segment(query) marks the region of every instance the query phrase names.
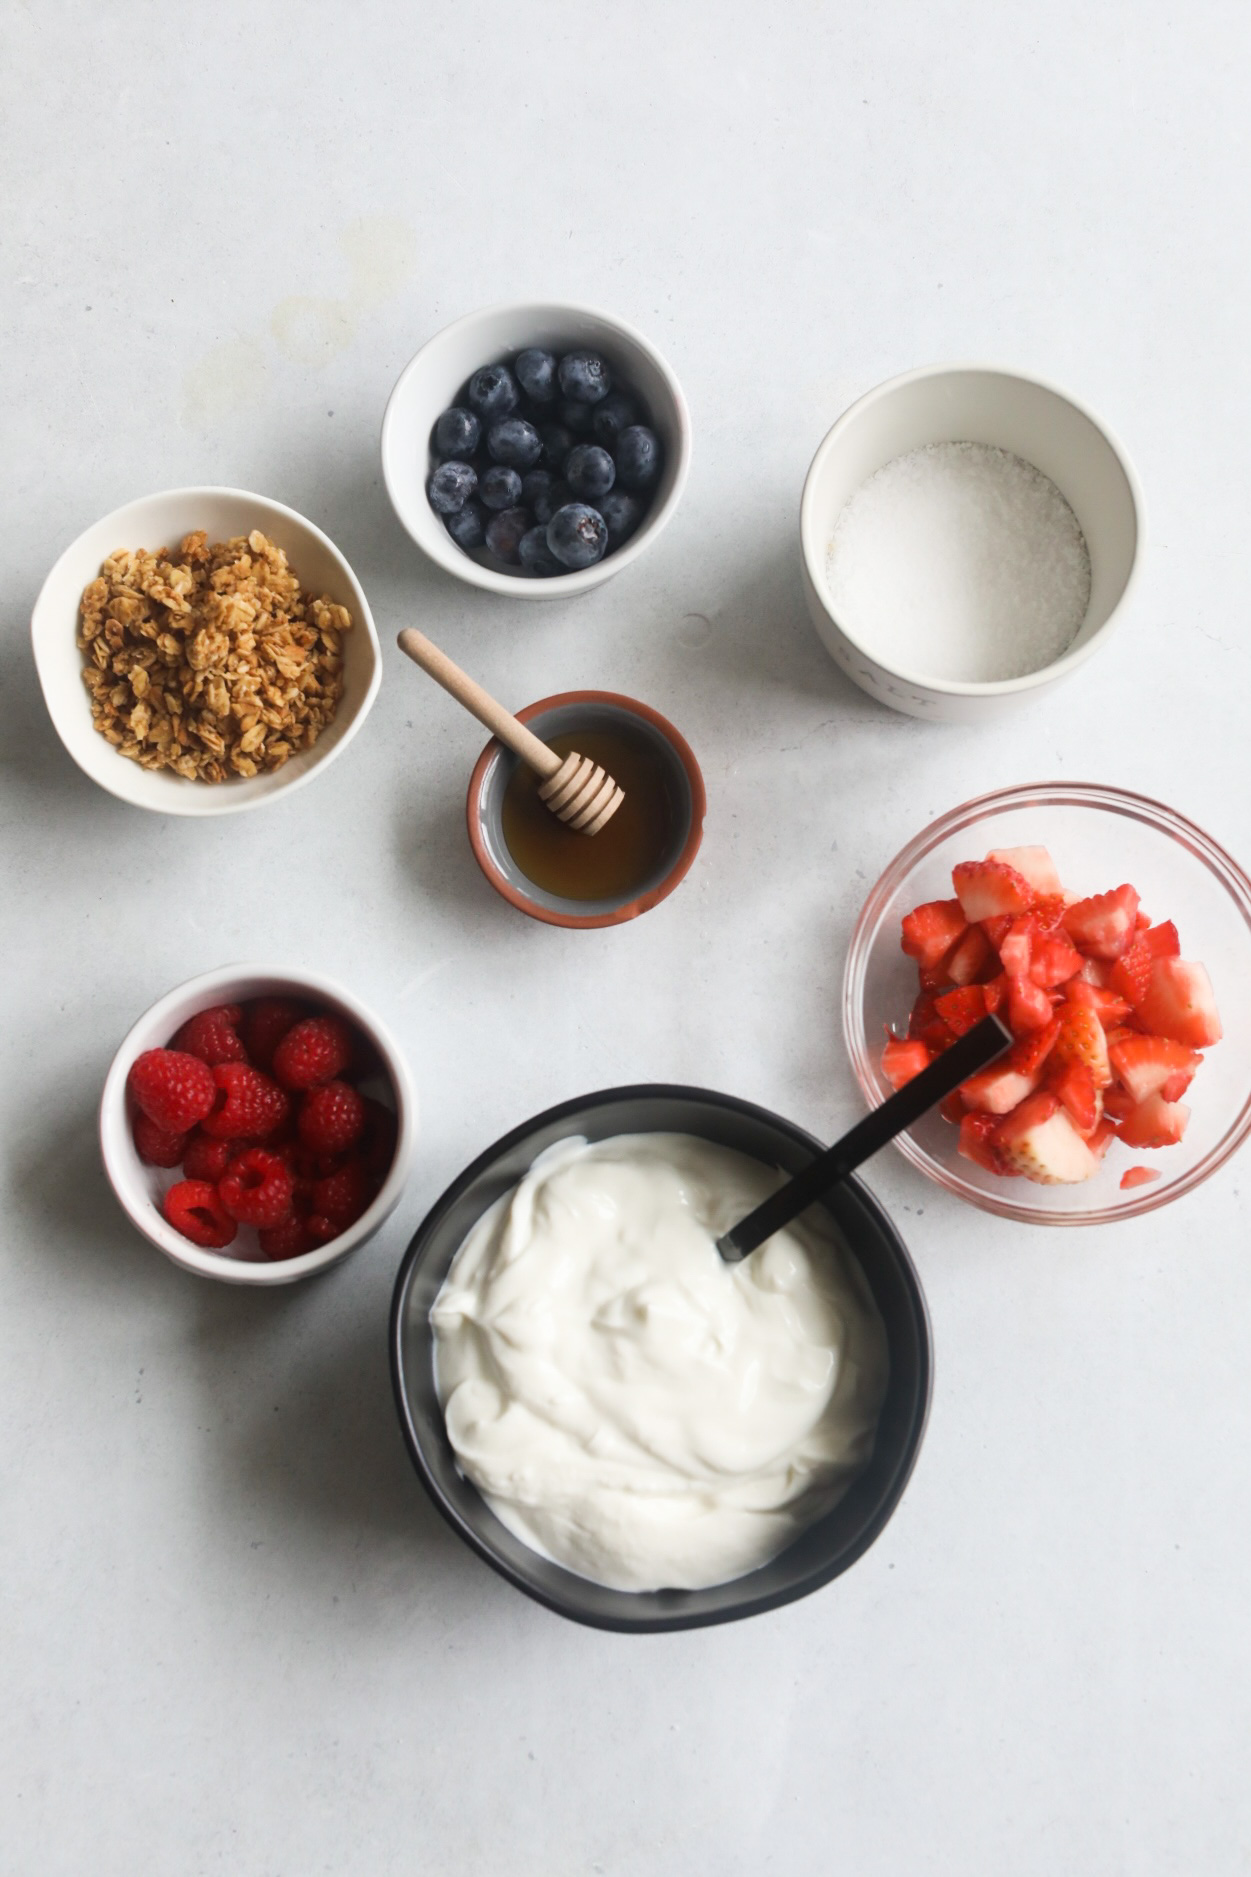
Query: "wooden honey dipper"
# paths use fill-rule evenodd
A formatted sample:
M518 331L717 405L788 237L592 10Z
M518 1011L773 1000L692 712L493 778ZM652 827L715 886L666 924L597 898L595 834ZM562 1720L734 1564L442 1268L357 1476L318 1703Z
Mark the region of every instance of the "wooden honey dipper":
M600 832L624 801L624 792L604 769L573 751L562 758L501 705L418 630L410 627L398 633L399 648L542 778L538 792L541 800L559 819L577 831L592 836Z

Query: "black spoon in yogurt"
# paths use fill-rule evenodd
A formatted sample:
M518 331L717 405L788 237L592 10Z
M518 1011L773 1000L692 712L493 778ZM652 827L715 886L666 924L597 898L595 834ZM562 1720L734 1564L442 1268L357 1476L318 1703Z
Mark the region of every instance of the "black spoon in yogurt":
M1013 1034L996 1014L990 1014L817 1158L717 1240L717 1248L726 1263L738 1263L881 1148L1012 1044Z

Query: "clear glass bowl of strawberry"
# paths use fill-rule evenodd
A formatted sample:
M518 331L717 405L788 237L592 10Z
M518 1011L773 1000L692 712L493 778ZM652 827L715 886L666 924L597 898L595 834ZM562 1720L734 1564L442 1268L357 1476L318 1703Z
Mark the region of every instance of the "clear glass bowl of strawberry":
M1201 829L1160 802L1094 784L1038 784L995 792L962 805L929 826L892 862L870 893L853 935L844 981L843 1024L854 1071L870 1106L879 1104L910 1065L882 1054L888 1033L922 1039L930 1019L929 1047L941 1048L945 1012L959 1024L988 991L1019 1037L1014 1059L988 1071L1006 1083L989 1092L1001 1115L979 1124L988 1144L983 1165L965 1156L977 1143L951 1119L932 1113L896 1142L907 1159L942 1186L985 1210L1026 1222L1069 1225L1130 1218L1190 1191L1219 1167L1251 1132L1251 1003L1240 990L1251 967L1251 880ZM958 907L928 986L920 981L919 957L942 947L941 914L928 912L912 933L912 957L902 947L903 920L920 908L940 907L954 898L953 870L1005 849L1045 848L1067 892L1091 901L1088 923L1050 916L1059 909L1036 887L1037 921L1027 922L1028 907L998 910L1002 879L990 875L985 919L968 921ZM1202 1010L1189 1042L1172 1041L1178 1060L1166 1062L1147 1026L1179 1027L1150 1000L1204 998L1202 983L1167 965L1144 1011L1127 1004L1125 973L1138 974L1139 997L1154 954L1203 963L1225 1032L1219 1044L1189 1046L1205 1033ZM1006 1130L1019 1166L1059 1177L1054 1184L1001 1173L991 1134L1011 1108L1019 1122ZM1100 1087L1096 1120L1083 1110L1089 1064ZM1057 1012L1065 1018L1061 1055L1051 1054ZM966 904L976 911L978 880L965 875ZM1109 1042L1117 1063L1109 1081L1102 1059ZM1086 996L1076 985L1090 984L1083 1018L1069 1009ZM970 989L968 1013L950 993ZM1183 1095L1188 1118L1174 1112ZM1143 1097L1130 1101L1126 1081Z

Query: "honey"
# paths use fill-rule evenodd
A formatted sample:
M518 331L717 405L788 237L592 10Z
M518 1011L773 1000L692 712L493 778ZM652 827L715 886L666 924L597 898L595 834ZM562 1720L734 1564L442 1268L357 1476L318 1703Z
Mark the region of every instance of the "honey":
M676 854L680 824L676 779L671 765L647 733L618 725L587 728L543 739L562 757L574 750L603 767L622 787L625 799L605 827L594 837L570 830L539 798L539 779L526 764L519 764L508 782L500 808L503 838L517 866L536 886L553 895L576 901L620 900L643 888Z

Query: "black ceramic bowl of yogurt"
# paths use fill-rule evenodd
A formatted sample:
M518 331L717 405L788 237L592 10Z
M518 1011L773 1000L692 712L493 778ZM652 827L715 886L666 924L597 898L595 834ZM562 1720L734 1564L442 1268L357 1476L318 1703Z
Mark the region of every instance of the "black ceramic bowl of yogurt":
M592 1141L654 1132L692 1135L736 1151L792 1175L823 1150L820 1142L782 1117L733 1096L659 1083L600 1091L550 1109L503 1137L468 1167L435 1204L413 1238L398 1273L391 1314L391 1360L395 1396L404 1438L419 1476L441 1514L472 1549L515 1587L560 1615L595 1627L627 1633L697 1628L773 1610L817 1590L850 1567L880 1535L898 1504L917 1458L928 1415L932 1364L928 1313L916 1270L895 1226L867 1188L851 1177L819 1202L839 1242L858 1267L886 1330L889 1371L871 1456L842 1498L769 1562L741 1577L698 1590L625 1591L592 1582L541 1555L507 1528L460 1469L446 1428L436 1386L435 1340L429 1315L458 1250L484 1213L521 1180L541 1153L572 1136Z

